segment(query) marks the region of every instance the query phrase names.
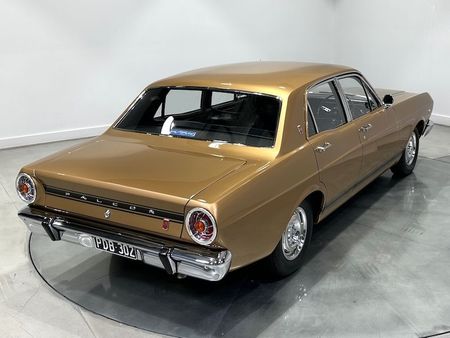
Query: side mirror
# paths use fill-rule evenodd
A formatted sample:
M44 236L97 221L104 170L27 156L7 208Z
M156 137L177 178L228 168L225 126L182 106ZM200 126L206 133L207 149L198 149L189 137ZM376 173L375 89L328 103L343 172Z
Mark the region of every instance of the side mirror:
M383 103L387 105L392 105L394 103L394 99L392 95L388 94L386 95L385 95L383 99Z

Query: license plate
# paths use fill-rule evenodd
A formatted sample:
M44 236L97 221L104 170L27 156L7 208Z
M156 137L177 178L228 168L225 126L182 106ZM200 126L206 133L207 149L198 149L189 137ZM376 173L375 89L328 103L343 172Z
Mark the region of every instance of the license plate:
M125 257L133 259L138 259L138 250L131 246L126 244L107 239L96 237L94 237L95 245L97 249L111 253Z

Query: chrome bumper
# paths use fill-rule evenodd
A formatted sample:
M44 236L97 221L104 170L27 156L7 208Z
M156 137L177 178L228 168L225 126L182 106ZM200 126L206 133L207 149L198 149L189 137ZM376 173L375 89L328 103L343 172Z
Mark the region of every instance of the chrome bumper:
M193 247L175 242L129 231L123 230L118 231L99 223L86 220L71 218L41 209L26 207L20 211L18 215L33 234L47 235L52 241L61 240L81 245L90 248L94 248L94 236L130 245L137 249L139 253L137 258L146 264L165 269L170 274L185 275L211 281L220 281L227 273L231 263L231 253L227 250L217 251L199 247Z
M428 121L424 129L422 136L427 136L430 132L434 126L434 124L432 120L428 120Z

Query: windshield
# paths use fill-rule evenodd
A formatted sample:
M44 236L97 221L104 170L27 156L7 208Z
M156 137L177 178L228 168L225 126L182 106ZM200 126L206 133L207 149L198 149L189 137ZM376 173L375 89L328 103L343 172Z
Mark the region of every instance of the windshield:
M130 108L123 118L114 128L152 134L195 139L227 142L259 147L270 147L274 145L281 105L280 99L271 96L234 91L226 91L202 88L156 88L145 91Z

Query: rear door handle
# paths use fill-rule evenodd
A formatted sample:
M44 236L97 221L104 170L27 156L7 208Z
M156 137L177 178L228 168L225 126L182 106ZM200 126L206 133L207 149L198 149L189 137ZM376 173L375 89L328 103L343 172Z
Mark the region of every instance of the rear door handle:
M324 143L324 144L315 148L316 151L319 152L324 152L329 148L331 147L331 143L327 142Z
M361 132L368 132L368 129L369 131L372 127L372 124L368 123L370 124L367 124L363 126L358 130Z

